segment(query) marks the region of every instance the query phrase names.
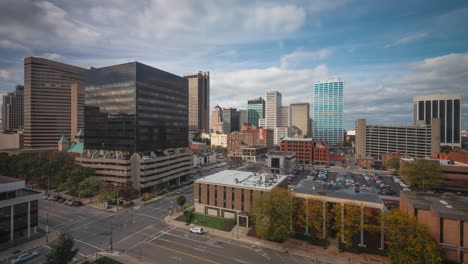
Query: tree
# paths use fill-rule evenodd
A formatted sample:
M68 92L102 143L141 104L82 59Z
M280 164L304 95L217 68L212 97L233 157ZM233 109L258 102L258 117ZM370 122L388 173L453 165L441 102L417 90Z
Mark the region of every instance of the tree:
M360 223L361 215L361 209L359 205L355 204L344 204L344 227L343 224L341 210L341 204L335 204L332 209L332 213L337 230L337 235L340 239L344 235L344 241L353 244L353 239L360 233L361 221Z
M384 166L388 169L390 169L399 170L400 166L400 157L398 156L392 156L387 160L385 161Z
M295 211L296 218L296 224L304 229L307 223L309 232L313 237L318 238L323 238L323 201L310 199L307 202L307 207L305 201L298 201L297 199L295 203L296 207L296 213Z
M440 251L437 242L432 239L425 225L418 223L415 218L410 218L398 209L394 209L385 214L385 234L388 241L389 255L391 259L392 263L402 263L415 264L432 263L436 264L442 262Z
M286 189L281 189L274 189L270 192L266 192L255 202L252 213L254 220L257 235L268 240L280 242L284 241L290 234L291 221L294 204L292 197Z
M87 178L78 184L78 193L79 197L85 198L94 196L100 192L105 186L105 184L100 180L93 178Z
M418 159L413 162L403 162L400 170L400 174L407 177L411 184L423 189L428 188L434 188L440 186L440 174L439 165L429 160L422 159Z
M186 202L186 197L183 195L181 195L176 198L176 202L181 208L181 210L183 206Z
M86 168L78 165L74 165L71 169L66 172L64 178L63 176L62 181L57 188L58 191L68 191L70 195L76 196L78 195L79 185L82 182L86 179L94 175L94 169L90 168Z
M79 249L73 249L74 245L74 240L72 236L63 232L58 239L58 241L53 245L51 250L46 256L46 264L60 264L67 263L71 262L77 253Z

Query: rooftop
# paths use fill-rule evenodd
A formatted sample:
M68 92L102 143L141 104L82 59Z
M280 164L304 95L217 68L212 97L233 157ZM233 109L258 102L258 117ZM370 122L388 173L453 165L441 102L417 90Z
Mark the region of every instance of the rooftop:
M199 179L194 182L199 183L222 185L240 187L246 187L255 189L266 190L271 190L277 186L288 177L284 175L276 175L270 174L249 172L241 171L229 170L225 170Z
M402 192L401 194L408 202L410 204L415 208L420 209L430 210L437 213L444 218L455 219L468 220L468 197L453 194L449 193L435 193L413 192Z
M313 142L313 138L297 138L286 137L282 138L282 141L292 141L307 142Z
M15 182L19 182L23 180L11 177L4 176L0 176L0 184L9 183Z
M363 202L379 204L383 204L383 203L379 196L373 188L367 187L360 187L360 192L355 192L355 187L348 187L313 181L311 178L306 178L298 183L293 190L296 193L300 193L314 195L319 195L327 197L331 197L341 199L349 200L357 202Z

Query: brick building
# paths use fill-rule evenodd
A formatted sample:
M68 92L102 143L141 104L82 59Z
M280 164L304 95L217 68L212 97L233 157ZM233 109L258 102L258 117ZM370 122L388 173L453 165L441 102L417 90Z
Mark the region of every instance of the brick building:
M260 158L265 158L267 151L267 147L265 146L250 146L242 149L242 160L246 161L255 162Z
M237 171L231 170L224 170L197 180L194 182L194 196L195 212L223 218L237 219L238 223L248 225L248 214L244 213L250 211L256 199L261 196L264 192L269 192L275 188L287 188L287 177L283 175L261 174L256 174L252 172Z
M400 192L400 210L411 217L415 217L419 223L425 224L428 228L430 234L433 239L438 242L444 254L446 260L458 263L466 263L468 260L468 248L466 244L468 240L468 198L466 197L446 193L442 194L407 192Z
M294 138L286 137L281 140L281 151L294 152L296 153L296 158L299 163L304 163L308 164L314 161L313 151L314 147L314 142L312 138Z
M330 151L326 142L316 142L314 150L314 163L323 163L328 164L330 161Z
M266 129L253 127L247 124L242 126L242 132L234 132L227 135L227 146L228 156L233 157L242 158L243 148L254 146L266 146L268 150L268 148L273 148L273 130Z

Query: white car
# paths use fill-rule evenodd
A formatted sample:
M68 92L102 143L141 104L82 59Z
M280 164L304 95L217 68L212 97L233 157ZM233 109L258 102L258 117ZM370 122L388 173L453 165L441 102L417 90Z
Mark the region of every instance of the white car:
M28 253L24 253L17 256L10 262L13 264L22 263L30 260L40 255L39 254L38 252L26 252Z
M199 227L194 227L190 229L190 232L196 234L203 234L204 232L203 228Z
M404 188L403 190L404 192L408 192L412 190L409 188Z

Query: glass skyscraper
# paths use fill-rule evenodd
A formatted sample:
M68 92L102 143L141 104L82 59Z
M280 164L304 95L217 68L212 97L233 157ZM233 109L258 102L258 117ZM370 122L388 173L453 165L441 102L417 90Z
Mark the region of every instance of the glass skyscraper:
M343 82L339 79L330 79L332 80L320 81L314 84L314 138L319 141L326 141L328 144L333 145L343 141Z
M259 97L254 99L248 100L248 123L253 126L258 127L259 125L257 120L261 119L265 117L265 100L261 97Z

